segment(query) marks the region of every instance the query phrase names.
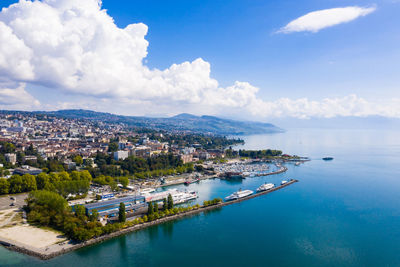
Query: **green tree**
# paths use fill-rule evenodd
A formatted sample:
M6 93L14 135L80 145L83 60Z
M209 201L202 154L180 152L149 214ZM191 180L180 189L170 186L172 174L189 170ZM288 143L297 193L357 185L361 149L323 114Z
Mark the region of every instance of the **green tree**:
M49 175L49 179L51 183L54 183L60 181L60 178L58 174L53 172L52 171Z
M71 179L70 175L67 173L69 172L63 171L59 173L58 172L59 179L62 181L70 181Z
M79 166L83 164L83 160L81 156L80 155L76 155L73 159L74 162Z
M99 217L99 212L95 209L93 209L92 212L89 217L89 220L93 222L97 221Z
M93 160L90 158L89 158L85 160L85 166L92 167L93 163Z
M10 186L9 192L12 193L18 193L23 192L24 186L24 184L21 176L17 175L13 175L9 180Z
M121 202L120 204L119 211L119 222L125 222L126 220L126 215L125 204Z
M114 142L110 143L109 144L108 151L110 152L114 152L118 150L118 143Z
M37 190L37 186L35 176L34 176L30 174L25 174L20 178L22 178L23 188L22 190L25 192L29 192L32 191Z
M80 179L90 181L92 181L92 176L88 170L84 170L78 173L80 174Z
M158 204L156 201L153 206L154 208L154 213L157 213L159 210Z
M75 208L75 214L78 218L82 218L86 215L86 211L84 206L82 205L76 205Z
M80 173L77 171L73 171L69 174L71 179L74 180L80 180Z
M148 210L147 214L150 215L152 215L154 213L154 209L153 204L154 203L150 202L148 204Z
M129 184L129 178L127 177L121 177L120 176L119 181L122 185L122 186L126 188Z
M163 200L163 206L162 210L165 211L168 209L167 199L165 197Z
M43 172L41 173L36 176L36 180L37 188L40 190L45 188L48 183L50 183L50 181L49 176L45 173Z
M169 194L168 197L167 201L168 203L167 202L168 209L172 209L174 205L173 203L173 199L171 194Z
M118 191L119 189L119 188L116 182L115 181L111 181L113 182L109 182L111 183L109 184L112 191Z
M3 153L11 153L15 151L15 145L11 143L5 142L7 143L2 143L1 146L0 151Z
M9 193L9 189L10 185L7 179L3 178L0 178L0 194L7 194Z

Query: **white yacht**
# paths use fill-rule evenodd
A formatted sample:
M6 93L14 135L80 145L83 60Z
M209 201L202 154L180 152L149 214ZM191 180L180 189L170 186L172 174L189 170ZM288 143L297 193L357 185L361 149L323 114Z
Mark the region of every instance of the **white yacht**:
M273 188L274 186L274 184L270 183L266 183L262 185L257 189L257 192L260 192L269 190Z
M287 183L287 180L283 180L281 183L281 185L283 185Z
M248 196L254 193L252 190L240 190L236 192L235 192L232 194L226 197L225 198L226 201L238 199Z
M172 195L172 196L174 204L179 204L184 203L191 200L196 199L198 196L196 192L194 191L185 192L177 191L178 192Z
M179 204L184 203L190 200L196 199L198 196L196 192L194 191L181 191L176 188L175 188L164 191L159 191L159 192L143 194L142 196L144 196L147 202L153 201L157 202L161 202L165 199L167 199L169 195L171 195L173 200L174 204Z

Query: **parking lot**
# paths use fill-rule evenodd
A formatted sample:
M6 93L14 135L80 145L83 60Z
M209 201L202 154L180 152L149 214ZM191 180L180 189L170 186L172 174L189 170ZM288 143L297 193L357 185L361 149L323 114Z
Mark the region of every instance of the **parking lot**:
M11 195L0 196L0 210L4 210L12 208L18 208L23 206L24 204L25 206L25 198L27 198L28 194L26 193L23 194ZM15 201L10 199L10 197L14 197L15 199ZM14 202L15 206L11 206L11 202L12 203Z

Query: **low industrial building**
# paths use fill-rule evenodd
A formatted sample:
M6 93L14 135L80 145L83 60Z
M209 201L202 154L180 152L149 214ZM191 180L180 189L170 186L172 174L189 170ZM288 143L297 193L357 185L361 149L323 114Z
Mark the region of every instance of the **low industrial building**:
M146 206L145 198L142 196L128 196L130 197L119 198L88 204L85 205L86 213L88 215L92 214L93 210L97 210L99 216L105 218L118 216L120 203L125 203L125 208L127 213L133 213L138 209L142 207Z
M15 174L22 175L26 174L37 175L41 173L42 171L41 169L26 165L24 165L20 168L16 168L13 173Z

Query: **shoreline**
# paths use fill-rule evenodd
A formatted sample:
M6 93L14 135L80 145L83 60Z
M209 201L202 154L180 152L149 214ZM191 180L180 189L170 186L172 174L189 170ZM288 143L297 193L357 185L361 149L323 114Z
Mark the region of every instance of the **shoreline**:
M113 233L95 238L81 243L71 244L67 243L67 247L63 246L55 247L51 250L39 248L33 248L15 241L0 238L0 245L1 245L10 250L14 251L38 258L42 260L48 260L67 253L84 247L100 243L113 238L132 232L144 229L152 226L179 219L211 210L238 203L264 195L284 188L299 181L297 180L292 180L284 184L271 189L270 190L257 193L238 199L227 202L223 202L218 204L205 207L203 206L197 209L174 215L126 228Z

